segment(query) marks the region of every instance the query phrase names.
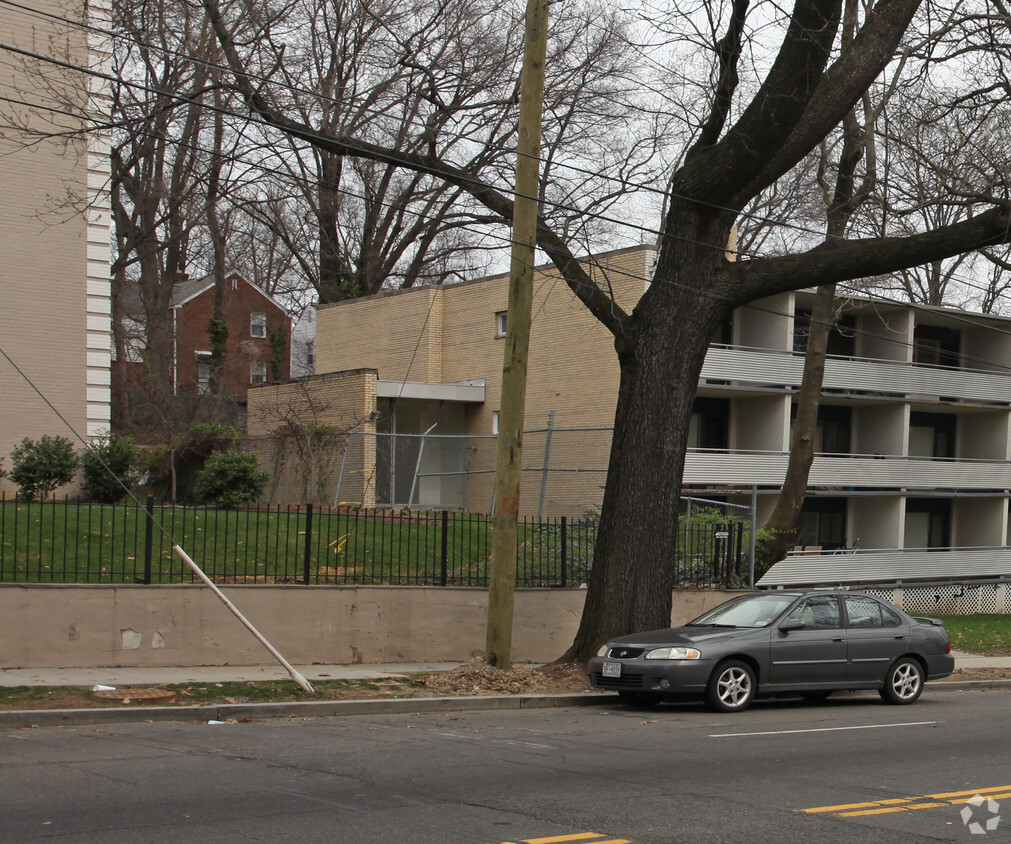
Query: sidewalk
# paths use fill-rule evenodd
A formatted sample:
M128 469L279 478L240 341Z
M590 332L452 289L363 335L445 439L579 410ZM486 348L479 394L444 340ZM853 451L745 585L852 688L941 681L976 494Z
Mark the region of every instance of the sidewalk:
M125 667L93 668L20 668L0 669L0 687L29 686L68 686L88 689L96 685L141 687L171 684L286 680L290 678L286 670L279 664L255 666L210 666L135 668ZM294 667L310 682L321 680L369 680L418 673L430 673L453 670L461 663L447 663L303 665Z
M254 666L220 666L125 668L18 668L0 669L0 687L27 686L68 686L88 689L95 685L143 687L171 684L247 681L266 681L291 679L282 666L275 664ZM294 667L310 682L321 680L368 680L412 674L448 671L458 667L459 662L440 663L299 665ZM957 669L1011 669L1011 655L991 657L953 651Z

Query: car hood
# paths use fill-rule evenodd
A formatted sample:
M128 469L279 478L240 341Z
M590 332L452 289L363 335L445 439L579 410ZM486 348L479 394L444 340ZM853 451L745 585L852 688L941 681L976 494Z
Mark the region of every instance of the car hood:
M646 647L689 645L757 633L763 630L768 631L769 628L731 628L692 626L681 626L683 627L659 629L617 638L609 641L607 646Z

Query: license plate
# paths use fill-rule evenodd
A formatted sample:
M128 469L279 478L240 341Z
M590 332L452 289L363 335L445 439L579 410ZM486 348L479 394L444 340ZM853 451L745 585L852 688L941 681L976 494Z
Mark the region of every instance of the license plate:
M621 676L621 664L614 662L604 662L602 668L602 676L616 678Z

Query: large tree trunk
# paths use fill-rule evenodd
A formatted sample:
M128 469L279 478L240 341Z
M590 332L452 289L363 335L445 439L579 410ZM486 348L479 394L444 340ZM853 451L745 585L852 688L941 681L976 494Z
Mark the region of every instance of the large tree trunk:
M710 338L732 308L730 300L720 295L729 223L713 221L711 212L693 213L701 219L682 240L667 240L661 251L653 282L629 321L629 332L616 340L620 369L620 382L608 471L585 606L575 640L560 662L586 661L608 637L670 626L678 512L689 426L698 381Z

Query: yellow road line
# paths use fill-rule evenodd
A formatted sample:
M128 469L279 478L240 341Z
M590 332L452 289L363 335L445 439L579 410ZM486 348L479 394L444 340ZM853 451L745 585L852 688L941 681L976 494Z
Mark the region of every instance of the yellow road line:
M896 798L877 801L810 808L797 810L804 813L818 813L837 812L842 810L853 809L867 808L911 802L919 798Z
M580 833L531 839L523 839L524 844L560 844L560 842L585 841L605 838L603 834L593 833ZM610 844L610 842L596 841L593 844Z
M1011 785L1004 786L963 791L939 794L927 795L927 797L937 799L966 796L971 797L977 795L987 795L993 792L1011 791Z
M901 812L927 808L931 808L951 805L948 803L936 802L930 803L921 803L856 811L838 813L842 817L872 815Z
M980 795L995 799L1011 798L1011 785L995 787L981 788L962 791L933 794L918 797L896 798L865 802L817 807L795 810L804 813L835 813L845 817L867 815L882 814L942 806L947 805L968 803L973 796ZM933 801L946 799L947 803L930 802L922 803L918 801Z

